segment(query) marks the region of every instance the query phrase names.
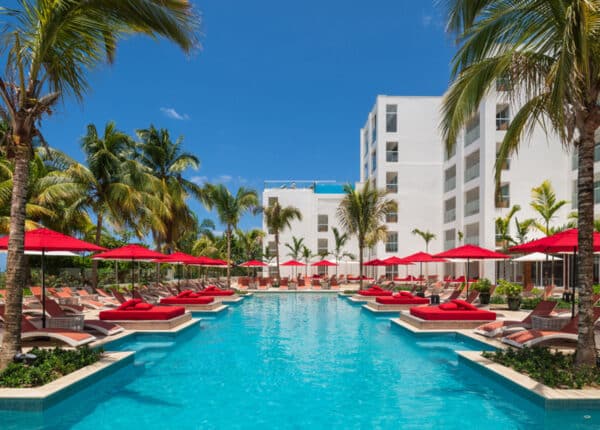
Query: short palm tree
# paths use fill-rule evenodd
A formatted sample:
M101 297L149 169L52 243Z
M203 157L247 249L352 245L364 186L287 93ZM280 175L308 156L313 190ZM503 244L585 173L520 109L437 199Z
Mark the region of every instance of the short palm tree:
M286 248L288 248L290 252L287 255L292 258L292 259L297 260L299 259L304 245L304 238L300 238L293 236L292 237L292 243L286 243L284 244Z
M300 255L305 265L305 277L306 277L308 273L308 269L310 261L315 255L307 246L303 245L302 248L301 253Z
M518 205L514 205L505 216L501 217L497 217L495 220L496 242L501 244L502 251L506 253L508 250L509 246L516 244L516 242L510 234L510 224L514 216L522 208ZM506 278L507 262L503 260L504 278Z
M275 202L264 209L264 215L265 223L268 229L275 237L275 244L276 252L275 252L277 268L277 278L281 279L280 271L279 246L279 242L280 234L287 228L291 228L291 223L295 220L302 220L302 214L296 207L290 206L283 207L277 202Z
M349 234L340 232L336 227L333 227L332 230L334 237L334 246L332 250L331 255L335 258L336 262L336 276L338 272L338 266L342 258L348 258L353 259L356 257L351 253L344 251L346 245L350 238Z
M424 241L426 246L426 250L427 254L429 252L428 250L429 244L432 240L436 239L436 235L428 230L423 231L417 228L416 228L412 230L412 234L420 236Z
M386 198L386 191L375 188L371 182L367 180L358 191L349 185L344 185L345 196L337 210L337 214L339 221L345 232L351 235L356 235L358 241L359 261L360 289L363 285L363 252L368 240L372 243L382 240L385 236L387 229L385 225L385 220L386 214L397 210L397 206L396 201Z
M161 1L157 0L56 0L51 2L43 0L18 0L12 9L0 8L0 14L10 14L10 19L4 21L5 31L0 43L7 65L5 74L0 80L0 120L8 124L7 152L15 162L11 208L10 236L7 259L5 327L0 354L0 370L4 368L21 349L21 316L22 294L25 281L25 261L23 253L25 214L29 162L33 146L44 141L40 125L61 98L69 96L82 100L89 86L86 73L103 63L112 63L115 58L117 42L125 35L135 33L168 38L188 52L197 42L198 20L188 0Z
M534 223L535 227L548 237L553 234L550 224L556 217L557 213L563 206L567 204L567 200L558 200L553 188L549 180L545 180L540 186L532 188L532 201L530 205L534 211L538 213L543 223Z
M259 206L257 192L253 190L242 187L238 189L235 195L230 192L225 185L221 184L216 185L210 184L206 184L204 191L204 198L207 205L210 209L216 209L219 220L225 227L225 234L227 245L226 259L227 261L227 286L230 286L231 276L231 251L232 235L234 230L238 225L242 216L249 212L256 212Z
M467 122L477 111L480 104L498 80L504 80L507 97L520 105L506 131L498 156L496 167L496 181L500 182L501 166L510 154L516 151L525 137L539 124L547 131L559 137L563 144L578 149L578 180L579 244L577 277L580 294L578 343L575 358L576 365L595 365L596 359L592 303L593 281L594 163L595 134L600 125L600 108L598 104L598 89L600 85L600 39L596 38L600 24L599 4L597 0L584 1L562 0L529 0L502 2L490 0L444 0L448 11L448 29L458 38L459 48L452 61L452 83L443 100L442 127L447 150L451 150Z
M236 229L235 231L239 245L243 253L243 257L246 261L253 260L261 260L262 244L265 233L260 229L252 229L248 231L244 231L240 229Z
M515 223L515 235L517 244L523 244L527 242L527 236L535 223L535 219L526 219L520 222L516 216L514 217Z

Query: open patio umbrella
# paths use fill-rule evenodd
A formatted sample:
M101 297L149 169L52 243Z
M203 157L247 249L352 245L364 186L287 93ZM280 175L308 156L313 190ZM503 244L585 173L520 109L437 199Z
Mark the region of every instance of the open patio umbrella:
M469 289L470 269L469 264L470 260L478 261L481 260L498 260L510 258L508 255L476 246L475 245L468 244L439 253L433 256L434 258L451 259L467 259L467 270L466 283L467 289L466 294L469 295Z
M404 266L412 265L413 263L403 258L395 257L397 256L392 256L382 260L385 264L387 266L391 266L406 265Z
M39 252L41 256L42 305L42 325L45 329L46 324L45 303L45 257L51 253L63 252L67 251L72 252L84 252L105 251L106 248L71 237L46 228L40 228L25 232L24 241L24 250L27 252ZM8 249L9 236L0 237L0 249Z
M537 263L546 261L550 260L551 261L559 261L563 260L559 257L546 254L539 252L535 252L530 254L524 255L520 257L511 259L514 262L532 262L536 263L536 277L539 281L539 268Z
M312 264L311 265L311 266L318 267L333 267L337 266L337 264L328 260L322 259L324 260L321 260Z
M134 288L134 276L135 270L134 261L149 261L156 262L156 260L164 261L170 256L149 249L140 245L131 244L104 252L96 255L92 257L93 259L106 260L131 261L132 281L132 293Z
M302 267L307 266L306 264L296 260L292 259L293 260L290 260L279 265L289 267ZM305 273L305 277L307 274L308 273Z
M252 260L239 264L240 267L265 267L268 265L267 264L261 261L255 260Z
M404 256L404 260L414 263L420 263L420 277L422 277L422 267L423 263L440 263L447 262L447 260L443 258L435 257L430 254L423 252L418 252L405 257Z
M159 264L161 263L181 265L195 265L197 257L181 252L177 252L168 255L167 254L164 259L155 260ZM180 288L180 279L178 279L178 291ZM180 275L183 276L183 273Z

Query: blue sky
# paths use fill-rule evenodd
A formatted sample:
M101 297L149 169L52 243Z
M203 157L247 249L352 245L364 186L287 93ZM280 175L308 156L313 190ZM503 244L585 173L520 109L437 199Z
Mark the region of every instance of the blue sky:
M203 16L202 50L187 57L171 44L133 36L120 44L115 64L93 72L90 77L91 91L82 105L68 99L44 122L43 131L50 144L81 160L79 141L88 123L95 123L100 130L108 120L115 120L119 128L129 133L152 124L169 129L172 136L183 135L185 148L199 156L202 163L200 170L186 174L198 181L224 182L234 190L241 185L255 188L261 193L264 179L330 179L353 182L359 178L359 131L377 94L400 95L441 95L447 86L453 43L444 31L441 13L430 0L374 0L370 2L307 0L302 2L209 0L203 2L193 1ZM241 224L244 228L260 226L260 217L246 217ZM191 202L200 217L212 217L197 202Z

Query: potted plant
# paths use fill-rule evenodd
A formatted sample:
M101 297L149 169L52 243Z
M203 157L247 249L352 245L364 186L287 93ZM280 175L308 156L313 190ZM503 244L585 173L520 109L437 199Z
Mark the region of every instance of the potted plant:
M512 283L508 281L502 279L498 281L498 293L505 296L507 300L509 310L517 310L520 308L521 300L521 295L523 288L520 284Z
M480 304L489 304L491 294L490 293L492 285L491 281L486 278L482 278L472 284L472 289L479 292L479 298Z

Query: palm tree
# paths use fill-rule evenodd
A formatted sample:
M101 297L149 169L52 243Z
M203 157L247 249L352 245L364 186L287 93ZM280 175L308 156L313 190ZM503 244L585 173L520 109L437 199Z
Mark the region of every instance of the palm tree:
M416 228L412 230L412 234L420 236L425 242L426 246L426 251L428 254L428 250L429 242L432 240L436 239L436 235L428 230L424 231L421 230L417 228Z
M357 236L359 252L359 266L360 290L363 286L363 252L368 241L372 244L384 239L387 229L385 225L385 219L386 213L396 211L397 205L395 201L386 198L386 191L376 189L370 181L366 181L360 190L355 190L351 185L344 185L345 196L336 212L340 223L346 233Z
M498 217L495 219L496 241L501 243L501 249L505 254L508 250L509 246L517 243L510 234L510 224L512 219L517 212L521 210L521 207L518 205L514 205L504 217ZM507 262L503 261L504 277L505 279L506 277Z
M265 223L269 230L275 237L275 244L276 252L275 252L277 268L277 278L281 279L279 262L280 264L279 253L279 238L281 233L287 228L291 228L291 222L295 220L302 221L302 214L296 207L288 206L282 207L277 201L264 209L264 213Z
M200 186L183 177L183 172L188 169L198 169L200 162L195 155L182 151L183 137L178 138L174 143L170 138L168 130L164 129L157 129L152 125L147 129L141 129L136 132L141 141L137 149L136 157L145 168L152 173L156 180L149 182L145 191L148 197L157 198L163 204L159 210L152 210L152 205L146 212L145 220L150 224L155 243L159 246L164 245L169 253L175 249L177 237L198 224L187 202L189 194L201 200L204 199L203 192Z
M592 309L593 255L592 237L594 218L594 157L595 133L600 125L600 108L597 103L600 84L600 58L597 54L600 49L600 42L596 36L600 18L597 1L527 0L512 2L457 0L445 0L448 10L448 29L456 35L460 46L452 61L452 83L443 100L442 125L447 151L452 150L461 131L498 79L502 79L508 83L505 87L509 98L516 102L525 101L514 116L505 134L496 163L496 179L498 183L502 172L500 167L511 154L517 151L523 137L531 133L538 124L558 137L565 146L576 147L578 155L578 201L579 223L578 284L580 293L578 342L575 360L576 365L595 365L596 359Z
M515 215L515 224L516 232L515 232L517 240L517 244L523 244L527 242L527 236L531 228L535 223L535 219L525 219L521 223Z
M265 235L261 229L252 229L248 231L244 231L240 229L236 229L236 235L240 246L243 252L243 257L246 261L253 260L261 260L262 246L263 239Z
M305 277L307 277L308 269L308 268L310 261L315 255L307 246L303 245L302 247L301 254L302 259L305 265Z
M292 244L288 243L284 244L286 248L287 248L291 251L288 254L292 259L297 260L299 259L302 252L302 249L304 245L304 239L302 238L298 238L294 236L292 236Z
M337 264L339 265L340 260L345 257L348 258L353 259L356 257L350 253L343 250L350 238L348 233L342 233L335 227L333 227L332 230L334 237L334 247L331 253L335 259ZM336 264L336 277L338 272L338 267Z
M117 44L122 36L136 33L171 39L186 52L191 50L197 41L196 31L199 22L188 1L131 0L126 2L115 0L57 0L52 2L37 0L18 0L16 7L10 9L2 8L0 13L12 15L9 20L4 20L5 32L1 42L7 63L6 74L0 80L0 120L8 124L7 150L15 164L11 208L10 238L7 257L5 328L0 355L0 370L4 368L21 348L21 316L22 294L25 281L25 261L23 251L26 197L30 158L34 144L44 143L41 127L44 118L51 113L55 104L65 96L73 96L81 102L89 86L85 73L103 63L113 63Z
M227 286L230 287L231 271L231 244L233 231L237 227L242 216L249 212L256 212L259 206L257 194L255 190L240 187L235 195L230 192L225 185L221 184L215 185L211 184L207 184L204 191L205 201L210 210L216 209L219 220L226 227L225 233L227 248L226 258L227 264Z
M532 201L530 205L539 215L542 218L543 224L537 222L534 224L537 229L547 236L554 234L550 226L551 221L556 218L556 214L563 206L567 204L567 200L558 200L550 181L545 180L541 185L532 189Z

